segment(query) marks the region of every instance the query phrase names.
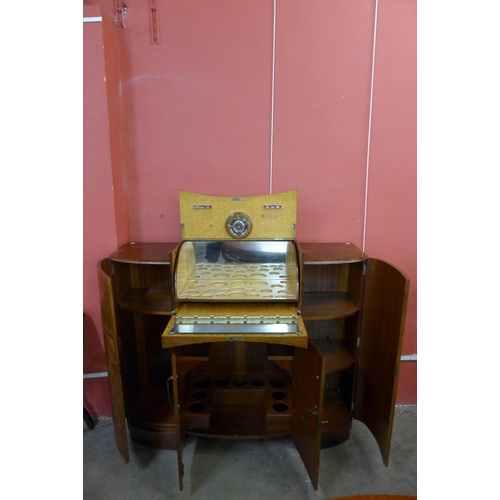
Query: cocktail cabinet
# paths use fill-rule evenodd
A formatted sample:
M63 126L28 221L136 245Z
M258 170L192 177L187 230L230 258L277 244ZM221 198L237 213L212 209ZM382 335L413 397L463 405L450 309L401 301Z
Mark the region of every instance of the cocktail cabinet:
M361 420L368 427L378 443L384 464L388 464L409 282L404 273L384 261L368 257L352 243L300 243L285 232L294 227L295 213L280 212L294 199L262 199L242 212L229 209L224 218L229 239L217 233L205 235L185 222L197 219L204 231L219 218L212 209L218 201L195 203L187 196L186 206L196 214L181 221L183 241L172 243L127 243L98 263L101 309L116 442L125 461L129 462L129 439L147 446L177 451L179 487L183 488L183 446L186 435L220 439L260 439L291 436L315 490L318 486L321 449L344 443L349 437L353 419ZM263 220L278 235L276 239L260 233ZM263 215L251 212L257 204ZM248 225L258 218L253 229ZM278 221L284 229L274 227Z

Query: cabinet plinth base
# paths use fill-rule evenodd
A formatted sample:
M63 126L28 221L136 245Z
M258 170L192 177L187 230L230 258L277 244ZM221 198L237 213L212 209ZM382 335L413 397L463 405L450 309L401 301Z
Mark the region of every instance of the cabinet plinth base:
M326 389L321 430L321 449L332 447L341 444L346 441L349 437L352 426L352 416L338 392L330 389Z
M166 427L163 429L155 428L157 429L149 428L151 429L142 428L130 423L128 423L129 434L131 439L138 444L152 448L170 450L176 450L177 448L175 432L175 428L171 427Z
M145 446L162 449L175 450L177 446L175 430L175 418L174 411L169 402L168 394L166 388L149 388L141 391L136 398L132 405L127 418L127 422L130 438L134 441Z

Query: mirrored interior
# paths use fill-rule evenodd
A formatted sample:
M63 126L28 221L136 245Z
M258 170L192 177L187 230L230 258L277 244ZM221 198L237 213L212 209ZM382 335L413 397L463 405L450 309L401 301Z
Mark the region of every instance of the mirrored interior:
M175 283L178 300L207 301L271 301L275 300L298 301L298 265L295 244L290 241L186 241L181 245L177 258Z

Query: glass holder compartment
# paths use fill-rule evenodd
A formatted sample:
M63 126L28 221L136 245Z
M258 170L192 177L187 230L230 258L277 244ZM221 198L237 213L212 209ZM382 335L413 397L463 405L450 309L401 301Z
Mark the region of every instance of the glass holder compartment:
M277 300L298 302L298 270L297 253L294 243L290 241L184 241L179 250L175 278L177 300L190 301L272 301Z

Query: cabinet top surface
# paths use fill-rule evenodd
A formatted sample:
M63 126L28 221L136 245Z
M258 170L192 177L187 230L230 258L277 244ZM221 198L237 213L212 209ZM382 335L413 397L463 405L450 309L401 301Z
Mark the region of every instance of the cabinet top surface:
M299 243L299 246L303 253L305 264L317 264L340 263L358 262L366 259L366 255L357 247L351 243L345 243Z
M298 245L304 255L304 264L311 264L345 263L362 261L366 259L366 255L357 247L353 244L349 243L299 243ZM170 253L178 246L177 242L154 243L132 242L122 246L110 255L110 259L114 261L129 263L160 264L170 264Z
M117 249L114 253L110 255L110 259L114 261L129 263L162 264L170 264L170 253L176 248L177 243L168 242L166 243L152 243L132 242L124 245Z

